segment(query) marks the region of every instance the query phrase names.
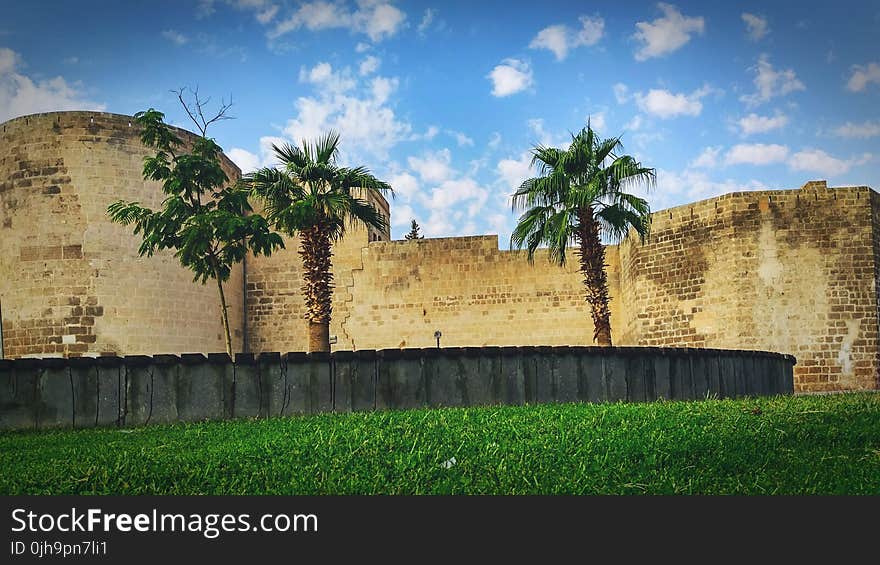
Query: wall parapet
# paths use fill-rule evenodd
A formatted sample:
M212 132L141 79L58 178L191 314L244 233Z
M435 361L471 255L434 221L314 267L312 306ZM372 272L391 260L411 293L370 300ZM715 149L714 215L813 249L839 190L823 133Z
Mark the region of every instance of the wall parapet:
M318 413L410 408L570 402L634 402L793 394L794 356L760 351L683 348L631 347L538 347L481 347L366 350L325 353L282 353L239 354L233 359L225 354L150 355L0 360L0 429L45 429L61 427L134 426L150 424L243 418L266 418Z

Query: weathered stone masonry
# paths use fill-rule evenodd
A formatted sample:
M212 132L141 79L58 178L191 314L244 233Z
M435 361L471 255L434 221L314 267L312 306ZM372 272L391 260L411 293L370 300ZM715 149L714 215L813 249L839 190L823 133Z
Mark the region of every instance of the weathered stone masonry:
M643 245L634 240L607 249L614 344L766 350L796 355L795 387L801 391L877 388L880 383L880 344L878 338L880 267L880 195L866 187L827 188L824 182L810 182L800 189L734 193L654 213L652 237ZM138 354L223 351L215 288L196 284L172 257L137 258L137 237L106 219L106 205L117 198L140 199L156 206L162 197L158 187L141 179L142 158L146 154L126 116L86 112L66 112L17 118L0 126L0 305L3 311L3 341L6 357L59 355ZM522 252L499 251L496 235L390 242L389 234L352 229L334 251L335 291L331 332L337 339L335 350L433 347L435 330L441 330L443 347L556 345L591 346L593 329L575 262L561 269L549 264L541 253L530 266ZM227 286L236 348L255 352L304 350L307 342L301 294L301 267L296 240L287 242L287 249L269 258L247 258L245 282L239 269ZM239 172L228 162L230 177Z
M827 188L824 182L812 182L797 190L736 193L655 213L651 239L645 246L629 241L620 248L622 297L627 309L619 336L623 342L641 345L665 345L707 347L758 348L789 353L798 357L794 380L799 391L876 388L878 383L878 321L877 302L878 236L877 194L867 187Z
M6 357L193 351L223 351L224 347L216 286L193 284L191 272L184 270L170 252L162 252L151 258L137 257L139 238L131 234L131 228L111 223L106 213L107 205L118 199L135 200L157 208L164 196L158 183L142 180L143 157L150 152L142 145L132 117L93 112L62 112L27 116L0 124L0 306L3 316L3 348ZM241 268L236 268L226 288L235 347L242 347L243 294ZM230 161L223 159L227 175L237 178L239 171Z

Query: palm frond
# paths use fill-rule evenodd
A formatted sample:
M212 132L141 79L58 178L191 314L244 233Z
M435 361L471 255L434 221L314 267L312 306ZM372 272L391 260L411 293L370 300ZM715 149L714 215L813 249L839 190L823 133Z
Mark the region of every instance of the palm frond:
M272 150L285 168L290 167L298 168L306 166L309 162L306 155L300 147L285 143L279 146L274 144L272 146Z
M337 153L340 140L340 135L336 132L331 130L322 137L315 141L312 148L313 160L317 163L334 164Z
M361 194L353 194L355 188L377 196L383 192L392 192L392 186L372 175L366 167L340 167L335 164L340 139L338 133L332 131L312 142L304 141L299 147L288 144L272 147L285 167L279 169L265 168L246 175L242 181L243 186L263 201L265 213L269 223L289 234L320 226L322 231L335 240L344 235L347 223L359 222L381 229L387 229L387 219L365 200L360 199Z
M650 213L641 213L621 203L612 205L607 206L597 212L596 216L603 234L611 241L621 241L627 238L631 231L635 232L643 243L649 234L650 226Z

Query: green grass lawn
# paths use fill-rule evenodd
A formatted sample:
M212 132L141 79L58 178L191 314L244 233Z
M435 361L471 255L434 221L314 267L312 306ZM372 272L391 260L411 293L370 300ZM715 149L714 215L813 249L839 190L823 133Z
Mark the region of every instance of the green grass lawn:
M862 393L845 395L633 404L578 404L333 414L297 418L172 425L127 429L0 433L0 494L421 494L425 493L550 494L721 494L880 494L880 394Z

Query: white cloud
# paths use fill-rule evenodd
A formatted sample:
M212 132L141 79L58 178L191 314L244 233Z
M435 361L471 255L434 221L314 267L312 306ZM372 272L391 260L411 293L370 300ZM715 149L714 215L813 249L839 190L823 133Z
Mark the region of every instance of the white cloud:
M467 214L469 218L476 215L482 205L487 200L489 191L481 186L473 179L468 176L454 179L445 180L431 190L430 196L423 198L425 207L435 212L448 214L450 209L457 204L468 202Z
M742 13L741 16L746 25L749 38L753 41L758 41L764 37L769 33L768 20L764 17L748 13Z
M311 68L301 67L299 74L299 78L300 82L313 84L321 87L323 91L333 94L341 94L353 89L358 81L353 77L348 69L344 69L340 71L335 71L330 63L324 62L320 62Z
M655 131L653 132L649 132L635 133L632 137L637 147L643 150L647 148L651 143L656 142L663 141L665 138L664 134L660 132Z
M386 3L379 3L371 4L370 2L362 1L360 10L355 12L354 17L355 29L362 31L367 34L374 43L395 35L402 26L406 18L405 14L393 5Z
M400 195L408 202L419 190L419 182L414 176L407 172L403 172L392 175L388 181L396 195Z
M373 47L369 44L364 42L358 42L355 47L355 51L358 53L363 53L371 49Z
M399 82L397 78L377 77L372 79L371 88L374 100L377 104L381 105L386 103L393 92L397 89Z
M272 167L278 165L278 160L272 148L273 144L280 146L290 142L287 139L275 136L262 136L259 142L259 155L253 153L245 149L237 147L233 147L225 152L230 159L241 169L242 173L247 173L263 167Z
M196 52L220 58L230 57L234 57L245 63L247 59L247 50L241 46L218 40L214 35L202 32L187 36L173 29L162 31L161 35L167 40L179 47L186 45L190 45Z
M166 39L179 46L186 44L189 40L189 38L183 34L177 31L172 29L164 30L161 35Z
M742 135L746 136L759 133L763 133L784 127L789 121L787 116L778 112L773 116L761 116L755 113L751 113L748 115L739 119L736 124L740 127Z
M627 85L620 83L616 83L613 87L614 95L616 100L618 104L623 104L629 101L631 97Z
M225 152L228 157L241 169L242 173L249 173L261 167L261 161L259 156L241 148L233 148Z
M718 158L722 149L721 145L716 147L705 147L699 156L688 165L689 168L715 168L718 164Z
M639 92L634 95L638 106L644 112L654 115L663 119L667 119L683 115L694 116L700 115L703 107L701 99L713 91L710 87L705 86L689 94L673 93L664 89L650 89L646 95Z
M387 2L368 0L359 1L358 9L352 12L344 4L320 0L302 3L289 17L277 23L268 34L269 39L275 39L293 31L304 28L314 32L329 29L348 29L353 32L366 34L374 43L393 36L404 26L406 16L401 10Z
M663 12L663 16L651 22L638 22L636 26L637 30L633 37L643 44L635 54L635 60L644 61L650 58L662 56L675 51L690 41L692 34L702 34L705 27L704 19L700 17L688 17L681 14L676 6L660 2L657 7Z
M502 135L498 132L493 132L491 135L487 145L491 149L496 149L500 144L502 140Z
M389 149L400 141L410 138L412 129L409 123L399 119L388 102L398 85L398 78L377 77L357 79L348 68L336 70L328 63L319 63L310 69L304 68L300 70L300 81L314 85L316 93L312 96L299 97L295 103L297 115L289 120L284 129L285 134L294 140L313 139L332 129L338 131L342 138L342 152L360 157L364 155L385 159Z
M605 112L599 112L589 115L585 121L589 121L590 125L593 130L597 132L601 135L605 134L607 124L606 119Z
M488 163L489 159L487 155L485 155L477 159L473 159L469 161L469 166L467 172L467 176L476 176Z
M364 59L362 60L359 66L359 73L362 77L376 72L381 64L381 60L373 55L369 55Z
M528 152L524 152L517 158L506 158L499 161L496 166L496 170L500 183L503 185L505 200L509 198L520 186L522 182L534 176L531 167L532 155Z
M754 68L756 75L753 81L757 90L753 94L741 96L740 100L750 106L756 106L769 100L774 97L781 96L797 91L805 90L805 86L797 77L792 69L776 71L770 62L767 54L762 54L759 58L757 64Z
M502 64L496 66L487 76L493 83L492 95L496 97L506 97L529 88L533 83L533 77L531 68L527 62L516 59L509 58L502 61Z
M745 164L752 165L766 165L785 161L788 156L789 150L786 146L775 144L758 144L738 144L732 147L725 155L724 164L729 165Z
M417 28L417 30L420 35L424 35L430 27L434 20L436 14L436 10L429 8L424 11L422 19Z
M551 51L555 54L557 60L562 60L566 58L569 47L567 36L569 32L567 27L563 25L553 25L542 29L532 40L528 46L532 49L547 49Z
M352 18L342 5L335 3L320 1L302 3L297 10L290 16L277 24L273 30L268 33L270 38L277 38L289 32L297 30L303 27L311 31L317 31L335 28L348 28L352 26Z
M559 62L567 57L569 51L581 46L592 46L599 42L604 34L604 20L600 17L580 16L581 27L577 30L573 30L567 26L561 24L549 26L541 30L532 40L528 46L532 49L546 49L552 51Z
M423 226L423 232L426 237L445 237L462 235L456 229L455 225L451 224L451 219L449 215L441 211L433 211Z
M872 62L864 66L856 65L852 66L852 74L847 84L847 89L853 92L862 92L871 83L875 83L880 84L880 63Z
M505 238L500 235L511 232L511 216L498 213L494 214L489 214L486 219L492 231L499 234L499 240L502 241L509 239L509 235Z
M604 19L598 16L593 17L585 16L580 16L579 19L581 26L576 38L575 47L580 46L592 46L599 42L604 35Z
M23 61L17 53L7 48L0 48L0 123L14 117L43 112L73 110L105 110L105 105L83 99L82 86L78 83L69 83L61 76L36 81L18 71Z
M396 193L401 196L404 204L413 204L407 211L407 218L400 218L396 225L406 226L413 216L421 223L424 217L423 230L426 236L434 237L456 235L475 231L475 218L484 217L487 211L484 207L491 192L471 176L475 171L472 161L471 171L463 175L452 166L452 152L447 148L432 152L428 151L418 156L411 156L407 158L408 171L398 170L389 180ZM421 211L425 212L421 217L417 214ZM404 212L394 211L399 214Z
M198 0L197 9L196 14L199 19L209 16L215 12L214 4L216 0Z
M238 10L247 11L252 11L255 17L260 23L265 25L272 20L279 10L279 6L270 0L221 0L226 4ZM203 18L209 16L215 12L215 4L217 0L199 0L197 12L197 18Z
M567 147L571 144L565 137L556 135L546 130L544 126L544 120L535 118L527 121L528 128L537 136L537 144L545 146L562 147Z
M8 48L0 48L0 76L13 72L20 63L20 58L17 53Z
M260 23L265 25L272 21L279 10L279 5L270 5L263 10L258 12L255 17Z
M630 131L636 131L640 129L642 125L642 117L639 115L635 115L624 127L625 130Z
M789 161L789 166L796 171L802 171L815 172L830 177L847 173L852 167L864 164L870 161L873 156L869 153L865 153L861 156L848 159L839 159L832 156L821 150L815 149L807 149L798 152L792 155Z
M762 188L761 184L753 180L744 183L730 179L719 181L713 180L705 171L696 171L689 169L679 172L670 171L661 168L656 171L656 188L648 193L642 187L633 191L637 194L648 198L653 210L657 210L713 197L728 193Z
M447 133L455 139L459 147L471 146L475 145L473 139L461 132L456 131L452 130L447 130Z
M859 124L848 122L834 130L836 136L850 138L860 138L864 139L873 137L880 136L880 122L875 122L867 121Z
M411 222L414 218L418 222L415 212L411 206L394 201L390 202L391 212L391 223L392 227L411 227Z
M451 167L451 153L448 148L435 152L427 152L421 157L409 157L408 160L409 167L417 173L424 183L439 183L447 180L455 173Z

